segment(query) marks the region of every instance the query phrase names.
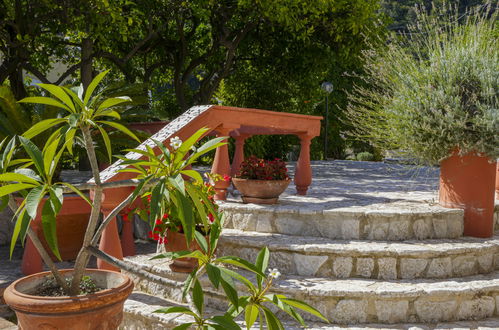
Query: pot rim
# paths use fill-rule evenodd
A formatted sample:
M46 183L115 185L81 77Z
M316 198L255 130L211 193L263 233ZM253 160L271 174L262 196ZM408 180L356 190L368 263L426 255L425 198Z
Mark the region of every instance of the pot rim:
M278 182L291 181L291 178L284 179L282 180L269 180L251 179L246 179L235 177L233 177L232 180L243 181L261 182Z
M120 277L124 280L118 286L104 289L91 294L72 296L60 296L56 297L46 296L40 296L24 293L16 289L20 283L51 274L51 271L47 271L33 274L16 280L7 287L4 293L4 297L8 305L15 310L34 313L51 314L57 314L61 312L56 306L60 306L67 305L66 312L77 312L85 310L96 309L106 305L110 305L125 300L133 290L133 281L126 275L115 271L87 268L84 275L95 273L105 274L106 273ZM64 273L73 272L75 269L61 269L60 272ZM71 303L74 306L70 307Z

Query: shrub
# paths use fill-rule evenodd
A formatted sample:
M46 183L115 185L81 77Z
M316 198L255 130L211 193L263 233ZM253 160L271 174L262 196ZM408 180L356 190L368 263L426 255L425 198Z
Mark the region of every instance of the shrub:
M373 161L374 159L374 155L372 153L368 152L361 152L356 155L356 159L359 161Z
M499 157L498 121L499 47L497 30L494 23L498 13L478 12L468 14L464 22L452 14L429 15L420 11L416 24L410 28L410 32L402 37L394 35L386 47L365 54L367 75L365 79L373 88L357 87L350 96L349 115L357 129L356 136L370 137L375 145L385 150L401 149L427 163L437 163L448 156L457 148L463 154L472 151L483 153L492 158Z

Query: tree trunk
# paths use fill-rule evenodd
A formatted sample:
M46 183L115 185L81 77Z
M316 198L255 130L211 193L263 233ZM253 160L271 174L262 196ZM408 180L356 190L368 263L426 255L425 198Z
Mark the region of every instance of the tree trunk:
M93 41L88 38L83 39L81 46L81 69L80 67L81 82L83 85L85 91L93 78Z

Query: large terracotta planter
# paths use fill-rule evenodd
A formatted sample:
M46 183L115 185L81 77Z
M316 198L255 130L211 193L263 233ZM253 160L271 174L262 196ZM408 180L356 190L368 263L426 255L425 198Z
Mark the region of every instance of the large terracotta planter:
M98 286L107 288L93 294L77 296L55 297L49 297L35 296L31 294L46 278L52 276L50 272L37 273L20 279L14 282L5 290L4 297L5 301L16 313L19 329L25 330L34 329L52 329L62 330L67 329L90 330L106 330L117 329L123 318L123 306L124 302L133 290L133 283L127 276L117 272L88 269L85 274L92 277ZM72 270L63 270L64 275L71 275Z
M168 230L167 235L167 241L168 241L165 245L166 250L170 252L189 251L201 250L196 240L191 241L187 248L185 234ZM175 272L188 273L192 272L196 268L198 264L198 260L195 258L177 258L169 265L171 270Z
M452 208L460 208L464 209L464 235L478 237L491 237L493 234L493 226L496 162L492 162L489 158L472 153L460 156L454 151L453 155L442 161L440 169L440 180L439 201L442 206Z
M277 203L279 197L286 189L291 181L292 180L254 180L237 178L233 178L232 181L236 189L241 193L243 202L245 203L268 204L273 204Z
M495 184L496 195L496 199L499 199L499 160L497 163L497 168Z
M59 251L63 261L74 260L81 248L91 210L91 206L79 196L71 194L65 194L62 208L57 217L57 236ZM40 272L43 270L42 260L38 252L28 237L23 256L22 270L24 275L28 275ZM43 200L37 211L37 217L32 221L31 226L54 261L57 261L46 242L43 232L41 221L41 216L44 203ZM15 199L19 205L22 201L21 198Z

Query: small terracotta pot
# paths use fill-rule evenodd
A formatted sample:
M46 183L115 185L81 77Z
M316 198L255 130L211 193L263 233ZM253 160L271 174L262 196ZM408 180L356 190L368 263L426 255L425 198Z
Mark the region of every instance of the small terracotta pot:
M242 199L244 203L269 204L273 204L277 203L279 197L286 189L291 181L290 179L284 180L254 180L237 178L233 178L232 181L235 187L242 195Z
M106 330L117 329L123 318L123 308L124 302L133 290L133 282L125 275L117 272L89 269L85 272L95 281L98 286L107 288L93 294L77 296L53 297L47 297L31 295L47 278L52 276L50 272L37 273L20 279L14 282L5 290L4 297L5 301L16 313L19 329L55 329L60 330L69 329L90 330L99 329ZM61 270L65 276L71 275L74 270Z
M168 241L165 245L166 250L170 252L189 251L201 250L196 240L191 241L188 248L187 246L186 239L184 233L175 232L171 230L167 230L167 239ZM196 268L198 264L198 260L195 258L179 258L174 260L170 265L170 269L175 272L188 273L192 272ZM205 238L209 238L205 236Z
M460 208L464 209L464 235L478 237L491 237L493 233L494 198L496 167L496 162L492 162L489 158L473 153L469 153L460 157L456 151L451 156L442 161L440 165L440 178L439 201L442 206L452 208Z
M499 199L499 162L498 160L497 165L496 178L495 183L496 199Z

